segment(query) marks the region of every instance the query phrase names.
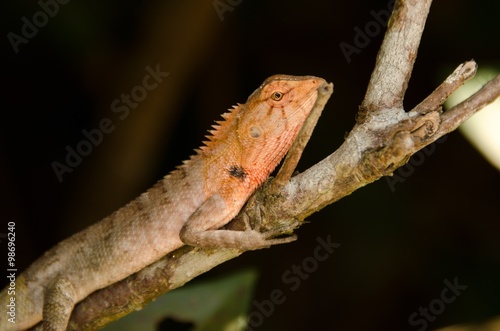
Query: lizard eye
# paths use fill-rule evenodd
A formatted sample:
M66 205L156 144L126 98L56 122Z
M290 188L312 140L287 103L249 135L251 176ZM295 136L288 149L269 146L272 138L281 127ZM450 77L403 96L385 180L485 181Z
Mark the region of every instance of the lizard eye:
M271 94L271 98L275 101L279 101L283 98L284 94L284 93L280 91L276 91Z

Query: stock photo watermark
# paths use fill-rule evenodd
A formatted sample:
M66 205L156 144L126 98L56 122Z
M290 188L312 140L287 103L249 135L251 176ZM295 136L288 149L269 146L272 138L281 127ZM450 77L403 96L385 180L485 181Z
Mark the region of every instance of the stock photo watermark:
M237 6L243 2L243 0L214 0L212 3L217 14L220 20L223 21L224 19L224 13L228 11L231 12L235 9L236 5Z
M446 279L443 282L445 286L441 291L439 299L438 297L430 301L428 305L424 307L420 306L417 311L412 313L409 317L408 321L411 326L419 327L417 331L423 331L427 329L429 323L434 322L438 316L442 314L445 310L447 305L453 303L462 293L469 286L458 284L458 277L454 277L453 283Z
M17 276L16 255L16 246L15 244L16 234L15 230L16 226L15 222L7 222L7 232L5 236L7 240L7 259L6 277L8 281L8 284L6 288L8 300L6 305L4 308L6 313L2 313L3 317L7 316L8 322L12 323L16 323L16 280Z
M434 143L427 146L422 149L416 153L410 158L409 162L399 168L394 172L392 176L386 176L384 177L392 193L394 193L396 189L396 184L405 182L405 180L411 176L415 172L416 168L422 165L428 157L432 155L436 150L436 144L441 144L447 140L447 136L443 136L435 141Z
M81 131L84 138L77 143L75 147L68 145L65 146L66 155L63 163L56 161L51 162L51 166L59 182L63 182L63 175L70 173L81 164L83 158L91 154L94 148L98 146L102 143L105 134L109 134L115 130L115 125L110 118L105 117L100 120L97 128L91 129L90 131L85 129ZM148 65L144 68L147 73L142 80L142 84L132 88L129 94L122 93L121 96L113 101L110 106L112 112L118 115L119 119L123 121L129 116L131 109L135 109L139 103L145 100L149 91L156 89L170 73L161 71L158 63L154 69Z
M355 33L352 44L345 42L341 42L339 46L348 64L352 62L352 56L355 54L360 54L362 50L370 44L371 40L379 35L387 25L393 9L394 8L395 0L390 0L387 5L387 8L377 11L371 10L370 14L374 19L366 23L363 29L356 26L353 29Z
M20 29L20 34L8 32L7 37L16 55L17 54L21 45L26 44L38 34L39 30L47 25L50 19L54 17L59 13L60 5L67 5L71 0L39 0L37 3L41 10L35 12L30 19L24 16L20 19L23 24Z
M271 316L274 312L276 307L282 304L286 301L287 297L285 291L294 292L299 288L303 281L307 280L313 272L317 270L320 263L325 261L334 253L335 249L342 245L338 243L332 242L331 235L327 235L326 239L319 237L316 238L317 245L314 249L311 255L303 259L300 264L294 264L282 274L281 279L283 284L283 288L277 288L272 290L269 294L268 298L260 301L254 300L252 304L254 308L249 314L247 320L247 330L252 331L262 325L265 319Z

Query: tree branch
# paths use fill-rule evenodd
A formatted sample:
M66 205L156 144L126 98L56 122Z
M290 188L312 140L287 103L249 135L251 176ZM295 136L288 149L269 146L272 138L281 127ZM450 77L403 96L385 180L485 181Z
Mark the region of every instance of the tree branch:
M473 77L477 70L477 64L473 61L469 61L464 64L459 66L448 78L425 99L412 110L413 111L422 114L424 114L436 109L433 109L436 105L441 106L452 93L458 88L467 80Z
M239 256L242 252L232 249L219 249L215 250L205 249L201 250L188 246L184 246L169 254L157 262L119 282L92 294L74 308L67 330L98 330L113 321L141 308L147 303L166 292L182 286L187 282L201 274L226 261Z
M487 83L477 92L459 104L447 111L442 117L442 122L437 134L445 134L455 130L458 126L469 118L476 112L494 101L499 97L500 85L500 75L498 75Z
M475 73L476 65L472 60L460 66L427 98L410 112L405 112L402 107L402 101L416 56L418 47L431 1L403 1L398 0L389 24L366 95L360 110L362 116L338 150L306 171L294 177L277 191L269 192L269 181L252 196L238 217L226 227L236 230L244 227L242 218L248 216L253 220L260 221L263 228L277 230L284 234L299 226L304 218L361 187L391 173L406 162L412 154L456 128L473 114L500 96L500 76L496 77L470 98L443 114L440 107L449 94ZM72 315L68 330L94 330L117 318L141 307L158 296L185 283L216 266L241 254L241 251L224 249L199 249L185 246L169 254L160 260L126 279L94 293L77 305Z
M269 207L279 217L285 219L295 218L302 219L347 195L359 188L378 179L383 176L391 175L394 170L405 163L413 154L456 128L476 112L500 96L500 76L497 76L471 97L445 113L441 113L441 105L444 101L439 98L435 98L435 103L429 107L435 110L425 114L420 114L414 111L406 113L401 110L388 110L375 117L370 118L363 124L355 127L341 147L328 157L304 172L292 178L289 184L284 187L282 194L278 199L273 199Z
M283 163L283 164L269 188L270 193L277 193L290 179L302 155L302 153L310 138L322 112L333 91L333 83L319 87L318 93L318 97L312 110L305 122L292 146L288 152Z
M407 1L397 0L391 17L388 23L388 28L376 60L376 64L371 76L365 97L360 109L359 119L363 118L365 112L374 111L386 108L403 108L403 98L406 91L416 57L421 37L432 0Z

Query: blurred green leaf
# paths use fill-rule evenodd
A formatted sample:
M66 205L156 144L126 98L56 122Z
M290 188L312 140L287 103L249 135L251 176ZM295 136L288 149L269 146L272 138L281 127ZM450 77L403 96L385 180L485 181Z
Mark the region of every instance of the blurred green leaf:
M183 323L191 323L195 326L190 330L197 331L234 331L243 330L246 324L246 316L250 306L254 288L258 275L256 271L247 269L219 279L195 282L160 297L155 301L147 305L143 310L129 315L112 323L103 330L108 331L132 331L136 330L147 331L153 331L158 330L161 323L168 319Z

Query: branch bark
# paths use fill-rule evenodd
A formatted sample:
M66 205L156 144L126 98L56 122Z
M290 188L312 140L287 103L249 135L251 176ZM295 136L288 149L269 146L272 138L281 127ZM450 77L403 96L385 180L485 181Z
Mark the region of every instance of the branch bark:
M401 0L397 0L390 19L388 23L388 27L382 44L378 54L375 67L372 73L365 97L360 108L361 116L368 111L373 111L386 108L403 108L403 100L417 55L418 49L425 24L432 0L407 1Z
M442 114L442 102L466 80L474 76L477 66L473 60L461 65L428 97L408 113L404 111L402 103L416 56L421 36L432 0L412 1L397 0L376 64L356 124L342 145L335 152L306 171L294 177L286 184L269 189L269 181L252 196L238 217L226 227L236 230L244 227L243 218L248 216L252 220L261 222L261 228L289 233L299 226L306 217L363 186L391 173L398 167L407 162L411 155L454 129L487 104L493 102L500 94L500 76L496 77L470 98ZM224 262L240 255L243 251L223 249L197 249L185 246L135 274L120 282L94 293L77 305L71 318L68 330L94 330L132 311L140 308L156 297L182 285L199 275Z

